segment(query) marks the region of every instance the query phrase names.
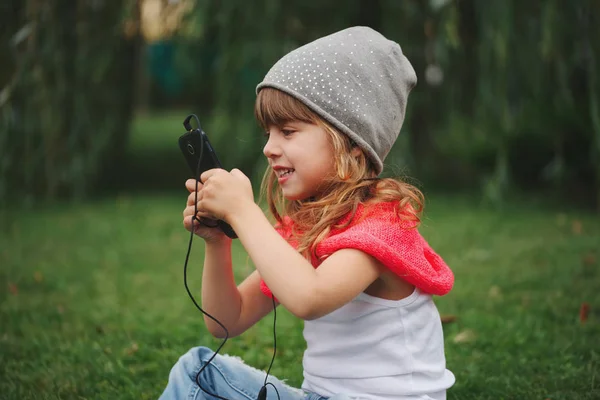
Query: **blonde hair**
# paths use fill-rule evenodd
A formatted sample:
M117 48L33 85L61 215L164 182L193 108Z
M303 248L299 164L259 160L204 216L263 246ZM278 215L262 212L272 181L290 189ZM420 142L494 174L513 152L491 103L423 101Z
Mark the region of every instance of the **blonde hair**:
M302 103L284 92L271 88L264 88L259 92L255 105L255 116L259 124L266 130L271 126L282 127L286 122L299 121L319 125L325 129L335 157L335 174L327 179L323 198L287 201L278 186L276 173L269 167L265 170L261 187L261 198L265 197L270 211L276 220L281 223L285 214L293 220L292 239L298 242L297 250L307 258L314 254L318 244L327 237L331 229L343 228L352 222L359 204L373 204L381 202L398 202L398 215L403 220L414 221L415 228L419 223L424 201L421 191L414 186L398 179L388 178L377 178L372 163L361 150L357 156L351 153L356 144L348 137L323 120ZM350 217L345 225L339 221L350 213Z

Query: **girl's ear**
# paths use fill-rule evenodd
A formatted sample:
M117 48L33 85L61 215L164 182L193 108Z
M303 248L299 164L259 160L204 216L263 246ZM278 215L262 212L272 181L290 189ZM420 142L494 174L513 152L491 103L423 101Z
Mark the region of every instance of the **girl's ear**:
M359 157L362 152L361 148L356 145L355 144L351 150L351 152L352 156L356 158Z

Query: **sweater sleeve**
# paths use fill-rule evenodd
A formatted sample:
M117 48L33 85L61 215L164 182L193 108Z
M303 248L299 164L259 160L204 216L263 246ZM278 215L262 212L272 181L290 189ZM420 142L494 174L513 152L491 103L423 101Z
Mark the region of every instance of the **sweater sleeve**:
M358 249L372 256L397 275L425 292L436 295L445 295L453 288L454 276L451 270L444 261L429 245L415 227L407 227L394 213L388 212L368 216L361 221L342 232L331 236L320 244L317 248L317 256L322 259L341 249L348 248Z
M363 210L357 214L357 222L344 229L332 231L330 235L317 246L316 253L317 259L323 260L339 250L349 248L360 250L374 257L396 275L427 293L435 295L445 295L452 289L454 282L454 274L442 258L431 247L421 235L416 227L400 219L393 204L383 204L363 214ZM286 220L283 225L276 225L275 229L288 241L292 223ZM271 291L261 279L261 290L266 296L271 297Z

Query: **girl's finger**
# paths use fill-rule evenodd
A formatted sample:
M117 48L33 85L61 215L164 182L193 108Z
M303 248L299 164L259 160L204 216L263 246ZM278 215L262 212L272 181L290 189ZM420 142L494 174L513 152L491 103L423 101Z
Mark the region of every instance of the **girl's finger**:
M193 205L189 205L184 209L183 213L183 217L185 218L189 218L194 215L194 213L195 209ZM209 213L205 211L202 211L198 210L196 214L197 218L211 219L215 218Z
M203 185L201 182L198 182L196 186L196 180L192 179L188 179L185 183L186 189L191 193L195 192L197 187L198 190L202 189Z
M186 217L194 215L194 206L192 205L188 205L183 211L183 216Z
M202 211L198 211L196 214L197 217L200 218L207 220L212 220L216 221L216 220L210 213Z
M191 231L192 227L196 233L200 227L201 229L201 224L196 220L193 219L193 215L188 217L184 218L184 226L186 230Z
M202 199L202 191L199 190L197 196L195 191L189 194L187 200L187 206L193 205L196 200L199 201Z
M191 230L192 224L192 222L193 216L185 216L183 220L183 224L186 230Z
M196 192L193 192L188 195L186 203L187 206L193 205L196 198Z
M207 215L197 215L195 220L192 215L184 216L183 223L186 230L191 230L193 225L195 230L202 226L210 228L214 228L218 226L217 222L218 221ZM201 213L204 214L206 213Z

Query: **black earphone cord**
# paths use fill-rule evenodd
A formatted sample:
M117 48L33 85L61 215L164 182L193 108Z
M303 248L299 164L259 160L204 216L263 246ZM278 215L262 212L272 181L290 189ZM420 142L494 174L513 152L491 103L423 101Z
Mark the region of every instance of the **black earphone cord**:
M197 207L198 199L198 185L200 178L200 168L204 147L204 141L201 141L201 146L199 159L195 178L196 182L194 208L194 215L192 221L190 238L184 265L184 286L191 300L198 310L215 322L225 331L225 337L223 341L205 364L201 368L196 375L195 380L201 390L205 393L216 398L224 400L230 400L209 392L202 385L200 381L200 375L206 367L210 365L213 360L227 341L229 337L229 333L225 326L214 317L200 307L189 289L187 282L187 269L195 228L194 220L199 224L201 223L197 216L198 211ZM271 295L273 306L274 315L273 326L273 338L274 342L273 349L273 355L268 369L265 378L263 385L259 391L258 400L262 400L266 399L267 389L268 385L272 386L277 394L277 398L280 399L280 396L276 387L271 382L267 382L268 377L276 355L276 306L274 296ZM197 116L192 114L191 117L194 117L199 127L201 127Z

